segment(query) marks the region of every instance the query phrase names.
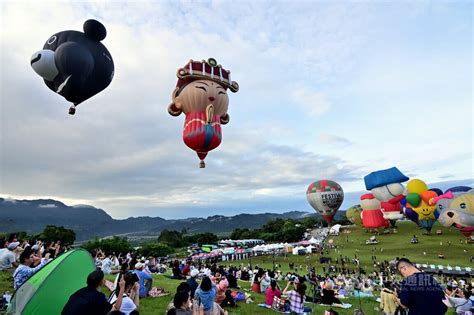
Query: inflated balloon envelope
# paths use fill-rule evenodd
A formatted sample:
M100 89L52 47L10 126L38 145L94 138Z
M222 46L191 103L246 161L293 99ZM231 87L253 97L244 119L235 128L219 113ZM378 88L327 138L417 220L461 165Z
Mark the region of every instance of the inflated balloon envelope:
M220 145L222 138L221 124L227 124L230 119L228 112L229 98L228 100L227 89L235 93L239 90L239 86L237 82L231 80L230 71L225 69L212 57L207 60L198 61L190 60L184 67L177 69L177 75L178 79L176 87L172 93L172 102L168 107L168 113L173 116L178 116L183 112L186 116L183 131L183 140L187 146L196 152L200 160L200 167L204 168L205 164L204 160L208 152L216 148Z
M73 103L68 112L72 115L75 113L75 107L81 103L105 89L111 83L114 73L114 65L112 57L108 50L101 42L106 36L106 29L100 22L91 19L86 21L83 26L83 32L69 30L60 32L53 35L48 39L41 50L33 54L30 63L35 72L43 78L46 85L53 91L61 95L68 101Z

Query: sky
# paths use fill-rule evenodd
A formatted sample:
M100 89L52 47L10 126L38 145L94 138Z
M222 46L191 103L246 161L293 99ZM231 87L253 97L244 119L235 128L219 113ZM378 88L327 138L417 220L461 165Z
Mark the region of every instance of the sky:
M407 176L424 180L431 187L447 188L458 185L473 185L473 123L472 80L473 4L469 1L366 2L362 1L137 1L7 1L1 1L0 154L0 197L20 199L53 198L70 205L87 204L104 209L114 218L137 216L159 216L165 218L205 217L218 214L300 211L313 211L306 199L306 188L315 180L333 179L346 191L342 209L357 203L360 195L366 193L363 177L371 172L396 166ZM112 55L115 66L114 79L108 88L78 106L75 117L67 114L70 103L49 89L29 65L30 58L55 33L65 30L82 30L83 23L90 18L99 20L107 28L107 36L102 42ZM198 168L198 157L182 141L183 116L171 117L167 111L176 82L176 71L191 59L200 60L213 57L232 73L232 80L239 82L240 90L229 95L230 123L222 127L223 139L220 146L208 154L205 170Z

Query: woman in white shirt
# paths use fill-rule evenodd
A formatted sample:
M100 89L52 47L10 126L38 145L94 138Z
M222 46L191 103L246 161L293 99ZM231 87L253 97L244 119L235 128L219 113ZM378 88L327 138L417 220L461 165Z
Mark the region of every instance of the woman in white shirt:
M138 276L134 273L128 272L123 275L125 282L125 288L121 306L120 310L123 314L128 315L135 310L138 311L139 305L139 290L140 288ZM116 293L117 295L117 290L109 297L109 303L114 303L117 298Z

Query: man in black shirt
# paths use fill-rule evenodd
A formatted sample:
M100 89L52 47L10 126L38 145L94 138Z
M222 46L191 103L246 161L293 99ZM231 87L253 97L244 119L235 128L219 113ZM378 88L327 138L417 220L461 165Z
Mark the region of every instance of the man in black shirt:
M100 270L96 270L89 274L87 278L87 286L76 291L69 299L62 311L61 315L106 315L111 310L120 310L123 295L125 288L125 281L122 277L119 283L120 291L117 299L114 305L108 303L105 295L99 291L100 286L104 284L104 273Z
M444 294L443 290L435 278L428 274L424 273L419 270L406 258L401 258L397 263L396 267L399 272L405 279L402 283L399 292L395 291L398 304L405 308L409 309L409 315L424 315L428 314L433 315L443 315L447 310L447 308L442 301L444 298Z

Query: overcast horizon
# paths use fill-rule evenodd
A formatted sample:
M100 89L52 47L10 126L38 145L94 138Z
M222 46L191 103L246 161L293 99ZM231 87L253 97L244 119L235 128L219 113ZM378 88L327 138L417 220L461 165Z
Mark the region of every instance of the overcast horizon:
M20 199L52 198L70 205L86 204L103 209L115 219L136 216L159 216L167 219L262 212L314 211L306 200L305 190L314 180L333 179L344 188L345 198L342 209L352 206L365 191L363 177L371 172L395 166L410 178L420 178L433 187L444 189L459 185L474 186L473 164L472 47L472 2L380 2L376 3L311 1L161 1L157 2L65 1L8 1L1 1L0 170L0 197ZM102 42L113 56L116 75L108 88L78 106L76 116L66 114L70 104L61 96L52 92L30 66L30 58L55 33L65 30L82 30L83 23L90 18L98 19L107 28L107 36ZM222 126L223 139L219 147L208 154L205 169L199 169L197 156L182 141L183 116L171 117L167 111L176 82L176 71L190 59L199 60L215 57L240 85L238 93L229 93L230 124Z

